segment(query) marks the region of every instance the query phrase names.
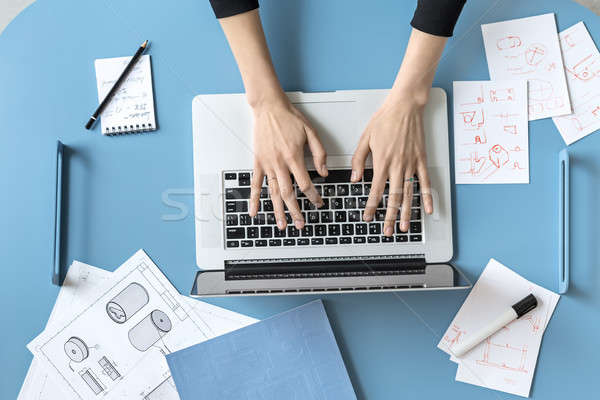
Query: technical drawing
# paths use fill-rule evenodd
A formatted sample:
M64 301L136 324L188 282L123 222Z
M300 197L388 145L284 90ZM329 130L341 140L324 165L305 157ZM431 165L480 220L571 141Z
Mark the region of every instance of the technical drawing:
M473 102L462 103L461 106L474 105L478 105L484 103L483 85L480 85L480 93Z
M540 79L528 79L528 92L530 100L537 100L537 101L549 99L552 95L554 90L552 83L546 80Z
M171 330L172 324L167 314L159 310L154 310L130 330L128 334L129 340L133 347L142 352L147 350Z
M514 88L499 88L494 89L491 89L489 92L491 102L514 101Z
M495 168L500 168L504 165L508 163L510 160L508 152L500 145L496 144L490 148L489 153L489 158L492 163L497 167Z
M593 54L588 54L571 67L566 67L567 72L571 73L576 79L583 81L587 81L597 76L600 71L600 65L596 64L598 60L597 58L594 58Z
M503 128L504 132L515 135L519 134L518 133L517 128L518 127L514 124L510 125L504 125Z
M104 387L101 385L100 381L95 375L91 369L85 369L80 375L81 377L93 392L97 395L102 392L104 391Z
M85 342L81 339L77 337L71 337L64 345L64 350L67 356L74 362L79 363L86 359L89 355L89 351L87 346Z
M525 373L529 372L525 368L527 357L527 346L516 347L509 344L499 344L492 342L490 338L486 338L481 359L476 360L477 364L512 371Z
M138 283L133 282L124 289L107 303L106 307L106 311L109 317L115 322L121 324L125 322L141 309L148 303L149 299L148 293L144 287Z
M483 109L477 110L460 112L463 122L465 130L479 130L485 123L485 117Z
M517 36L510 35L505 37L498 39L496 43L497 49L501 51L520 47L522 44L521 37Z
M162 382L149 393L144 397L144 400L169 400L174 399L179 397L175 384L171 376L170 376Z
M448 346L448 348L452 348L455 344L459 343L462 337L466 332L461 330L459 326L455 324L453 324L450 331L444 336L444 340L445 340Z
M532 66L540 64L544 60L546 56L546 47L542 44L537 43L529 46L525 53L525 57L527 64Z
M106 356L103 356L98 362L101 367L102 367L104 371L113 381L117 379L121 376L120 374L112 363L108 360Z

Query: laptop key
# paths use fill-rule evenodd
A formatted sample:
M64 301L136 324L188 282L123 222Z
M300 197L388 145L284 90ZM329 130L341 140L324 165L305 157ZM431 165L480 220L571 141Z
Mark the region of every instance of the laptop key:
M310 243L309 240L310 239L306 239L300 238L302 239L297 239L297 244L301 246L308 245Z
M308 212L308 222L311 223L318 223L319 221L319 212Z
M359 196L363 194L363 189L362 184L352 184L350 187L350 193L355 196Z
M325 211L321 212L321 221L322 223L326 223L333 222L333 212L329 211Z
M253 241L251 240L242 240L241 243L241 247L253 247Z
M361 221L361 215L360 211L354 210L350 211L348 211L348 220L351 222L357 222Z
M232 241L227 241L227 248L235 248L239 247L239 241L235 240L230 240Z
M226 173L224 174L225 180L235 180L237 178L237 174L235 173Z
M379 223L370 223L369 226L369 234L372 235L377 235L381 234L381 224Z
M421 218L421 211L419 208L415 208L411 210L411 220L420 220Z
M237 199L241 200L242 199L249 199L250 197L250 188L248 187L243 187L241 188L226 188L225 196L227 200L231 199L233 200Z
M364 209L366 206L368 199L368 197L359 197L358 200L358 208L360 209Z
M294 239L284 239L283 241L283 245L286 246L294 246L296 244L296 240Z
M330 208L329 198L322 198L323 202L323 205L318 209L325 210L326 210Z
M245 235L244 228L228 228L227 227L226 232L227 239L244 239Z
M281 246L282 242L282 240L280 239L270 239L269 242L269 246Z
M371 184L364 184L364 193L365 195L369 195L370 193L371 188Z
M421 222L411 222L410 225L410 233L421 233L422 229Z
M276 219L274 213L270 213L266 214L266 223L269 225L275 225L276 223Z
M394 242L394 237L392 236L382 236L381 239L382 242L385 243Z
M314 230L316 236L326 236L327 232L326 234L327 230L326 225L318 224L320 225L316 225Z
M366 242L366 238L363 236L358 236L353 238L353 243L357 244L361 244Z
M250 186L251 182L249 177L247 178L242 178L243 173L240 173L239 176L238 182L239 186Z
M261 187L260 198L268 198L269 196L268 188L266 187Z
M264 200L262 201L263 211L267 212L271 212L274 210L272 201L270 200Z
M324 244L324 242L323 238L312 238L311 241L311 245L320 245Z
M351 244L351 240L353 240L349 237L343 237L339 238L339 243L342 244Z
M251 177L249 172L240 172L238 176L239 179L250 179Z
M349 193L349 186L347 185L337 185L337 195L340 196L347 196Z
M270 226L260 227L260 232L261 238L271 238L272 236L272 227Z
M414 195L412 201L412 207L419 207L420 205L420 196L418 195Z
M355 209L356 207L356 198L350 197L344 199L344 208L347 209Z
M408 236L406 235L396 235L395 237L395 241L398 242L408 242Z
M379 243L380 241L380 237L378 236L370 236L367 238L368 242L369 243Z
M238 225L238 219L237 215L226 215L226 225L229 226L233 226Z
M422 240L422 236L420 235L410 235L410 241L413 242L421 242Z
M323 188L323 195L326 196L330 196L328 197L334 196L336 195L335 186L333 185L324 185Z
M302 229L301 232L303 237L308 237L313 236L313 226L309 225L305 225Z
M342 227L342 231L343 235L347 236L351 236L354 235L354 225L352 224L343 224Z
M251 225L252 223L252 218L247 214L241 214L239 217L239 221L240 225Z
M336 211L335 214L335 222L339 222L338 223L342 222L346 222L347 218L346 211Z
M355 224L356 230L356 234L359 235L366 235L367 233L367 224L365 223Z
M365 169L363 173L363 181L366 182L371 182L373 178L373 169Z
M303 210L315 210L316 208L314 204L313 205L309 199L303 199Z
M260 240L256 240L255 242L255 246L258 247L266 247L267 245L267 240L262 239Z
M332 199L331 200L331 209L342 209L343 207L343 202L342 198L334 198Z
M325 243L328 245L333 245L338 243L338 239L337 238L333 238L329 237L325 239Z
M250 238L258 238L259 236L259 231L258 227L248 227L247 230L247 237Z
M297 237L300 235L300 231L294 226L289 226L288 225L287 230L288 237Z
M286 237L286 230L281 230L277 227L274 227L273 232L273 237L277 238L281 238Z
M336 224L332 224L328 226L328 235L331 236L336 236L340 235L340 225Z
M385 220L386 210L382 209L377 209L375 213L375 220L378 221L383 221Z

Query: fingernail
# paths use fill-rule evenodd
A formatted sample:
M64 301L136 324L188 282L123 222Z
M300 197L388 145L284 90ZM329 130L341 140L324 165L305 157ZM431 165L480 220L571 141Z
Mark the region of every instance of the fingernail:
M278 220L277 223L278 228L281 230L283 230L284 226L283 220Z
M391 236L393 233L393 229L392 227L389 227L385 228L385 235L387 236Z
M322 164L321 169L322 174L326 175L328 174L328 170L326 166L327 165L323 165Z
M304 225L304 221L300 220L296 220L295 223L295 227L300 230L301 229L303 229Z
M357 178L358 174L356 170L352 170L351 177L351 181L355 181Z
M372 217L372 215L364 213L366 214L363 215L363 219L366 221L370 221Z
M401 224L401 230L403 231L407 231L408 229L408 223L406 221L402 221Z

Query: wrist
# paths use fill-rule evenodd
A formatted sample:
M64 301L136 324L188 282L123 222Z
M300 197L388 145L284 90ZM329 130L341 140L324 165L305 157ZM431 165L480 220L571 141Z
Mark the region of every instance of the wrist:
M248 103L253 110L256 111L262 108L267 107L286 105L289 101L283 90L280 87L264 88L254 91L247 91L246 95Z
M430 82L426 83L415 82L409 83L399 82L395 82L388 96L388 101L392 103L411 103L418 106L425 106L428 100L431 86Z

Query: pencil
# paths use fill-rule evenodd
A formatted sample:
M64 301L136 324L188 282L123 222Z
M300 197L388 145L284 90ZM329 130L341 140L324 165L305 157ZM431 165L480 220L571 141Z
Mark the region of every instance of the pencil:
M141 44L141 45L123 71L113 86L105 97L102 101L85 126L86 129L91 129L97 119L104 109L110 102L115 93L117 92L120 86L125 80L139 59L146 48L148 44L148 39Z

